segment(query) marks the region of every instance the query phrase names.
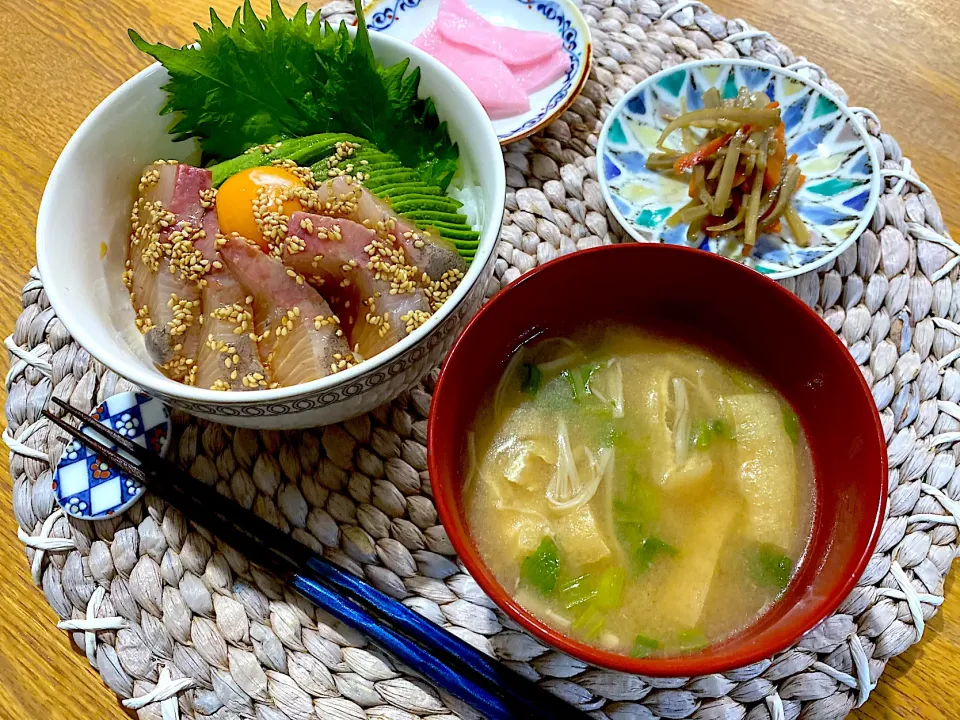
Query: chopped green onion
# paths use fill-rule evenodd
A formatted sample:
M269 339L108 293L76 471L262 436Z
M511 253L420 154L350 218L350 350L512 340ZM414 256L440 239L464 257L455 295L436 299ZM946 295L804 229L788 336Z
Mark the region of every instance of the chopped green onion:
M572 630L582 634L585 638L589 639L598 635L603 628L605 623L604 617L595 606L591 604L580 616L575 619L571 626Z
M596 597L596 605L600 610L608 611L620 606L624 587L625 575L624 569L619 567L608 567L603 573L601 577Z
M679 648L684 651L692 651L702 649L710 645L702 629L698 628L691 628L693 629L681 631L677 637Z
M545 595L552 594L556 586L560 567L559 554L557 546L553 539L548 536L543 538L536 551L525 558L520 568L520 580Z
M706 450L710 445L714 439L733 439L734 434L732 429L726 421L720 418L715 418L708 421L702 420L695 424L691 431L690 438L691 445L698 450Z
M714 437L716 437L731 440L729 439L734 439L735 435L730 425L723 418L715 418L709 422L710 431Z
M661 491L655 484L635 477L627 491L627 496L613 501L614 520L618 523L626 523L643 525L653 523L660 517L660 499Z
M690 436L690 442L693 447L699 450L705 450L710 444L712 440L712 433L708 422L701 420L692 428Z
M632 648L629 654L634 658L645 658L660 648L660 643L655 639L639 634L635 638Z
M581 384L579 378L579 374L576 369L573 370L562 372L562 376L566 378L569 384L573 394L573 398L576 402L580 400L580 388Z
M583 604L594 599L598 593L594 585L593 577L590 574L586 574L566 582L558 586L558 595L560 603L568 610Z
M542 380L542 372L538 366L533 364L525 363L520 366L520 387L522 392L535 396L539 390Z
M592 393L589 387L589 384L592 377L601 367L601 363L597 362L591 362L562 372L561 376L565 377L570 386L575 400L580 401L586 397L592 397Z
M629 554L633 556L641 549L646 536L643 529L643 525L638 523L620 522L616 522L616 526L617 535Z
M678 551L675 547L656 537L650 536L643 540L642 544L634 551L633 558L635 571L639 574L646 572L661 557L671 557L676 555Z
M786 433L793 443L798 443L800 426L798 415L789 407L785 405L782 408L783 425Z
M748 551L749 569L751 577L757 585L781 591L788 585L793 571L793 562L782 548L772 543L761 543L751 547Z

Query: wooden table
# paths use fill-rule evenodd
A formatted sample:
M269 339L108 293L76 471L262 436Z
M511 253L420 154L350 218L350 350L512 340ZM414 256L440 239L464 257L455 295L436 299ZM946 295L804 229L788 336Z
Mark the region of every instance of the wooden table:
M0 324L7 335L20 311L20 290L33 263L35 219L44 183L61 149L78 124L103 97L148 62L128 42L125 30L134 25L146 37L176 44L188 39L193 21L206 21L208 0L112 0L53 2L29 0L0 6L0 24L6 35L0 47L0 208L4 220L0 246ZM887 131L897 137L923 179L934 188L947 222L960 229L960 168L952 154L960 147L960 46L954 41L960 29L950 0L890 0L879 4L856 0L712 0L713 9L729 17L742 16L821 65L849 92L852 103L875 109ZM0 673L0 718L118 719L127 717L116 699L56 625L56 619L39 590L33 587L13 521L10 477L5 469L0 478L0 520L4 541L0 547ZM960 692L960 593L948 580L945 609L928 625L925 640L891 662L871 700L853 716L860 719L910 718L955 718ZM212 0L221 14L230 15L238 0ZM255 7L262 12L266 0L257 0Z

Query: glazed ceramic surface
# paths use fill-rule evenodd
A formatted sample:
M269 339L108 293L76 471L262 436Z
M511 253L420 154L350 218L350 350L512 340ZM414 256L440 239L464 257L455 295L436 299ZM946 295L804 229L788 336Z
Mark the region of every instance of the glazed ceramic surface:
M825 264L853 243L871 220L881 189L880 167L860 121L836 98L816 84L792 72L751 61L711 60L663 70L642 82L626 94L607 117L598 144L598 174L605 199L619 222L636 239L692 246L738 260L776 279L801 274ZM702 109L702 94L710 88L717 88L725 99L736 96L739 87L762 93L780 104L789 154L796 154L805 181L792 202L812 234L810 246L798 247L785 224L782 233L762 233L751 256L741 259L741 244L699 234L688 242L686 224L669 227L665 221L688 202L688 179L647 169L645 165L668 121L685 111ZM667 148L678 149L681 133L675 133L666 141Z
M57 501L68 514L81 519L94 520L102 519L122 513L145 493L144 486L116 468L77 440L73 440L64 449L54 475L54 490ZM112 396L95 408L92 413L93 417L139 445L159 454L164 452L171 432L169 414L162 402L143 393L125 392ZM86 424L83 432L115 450L116 444Z
M439 362L461 328L479 307L494 265L494 253L504 210L505 180L500 146L482 107L452 72L424 53L391 37L372 35L373 52L389 65L408 57L422 71L421 94L432 96L460 151L465 184L479 186L476 219L481 231L480 245L463 282L439 312L406 338L373 358L327 378L287 388L245 392L219 392L180 384L163 376L150 361L134 322L134 313L121 277L127 252L130 210L142 168L160 157L197 161L196 147L191 143L175 143L167 132L170 117L158 115L166 96L160 89L169 76L159 64L149 67L121 86L97 107L71 138L53 170L44 193L37 224L38 265L51 304L71 335L100 362L157 398L196 415L236 425L274 429L331 424L367 412L409 388Z
M673 677L687 677L727 671L769 658L787 648L834 611L853 589L871 558L880 536L887 501L888 463L883 428L870 388L844 343L811 308L781 285L734 262L697 250L658 244L621 243L569 254L531 270L487 302L458 338L443 367L431 401L427 457L433 494L444 528L461 561L486 594L519 625L555 648L587 662L628 673ZM774 385L797 412L809 445L815 471L815 518L813 532L793 580L781 598L750 626L727 640L686 656L633 658L587 645L543 623L516 601L485 564L471 535L463 509L462 494L473 422L492 394L517 346L533 337L569 336L572 331L606 322L636 326L697 344L751 370ZM744 321L743 308L750 308L749 322Z
M495 24L560 35L572 64L565 76L531 95L531 109L526 113L492 121L501 144L505 145L528 136L540 130L565 111L580 92L589 72L591 54L590 33L585 20L573 0L564 0L533 2L529 0L466 0L467 4L486 19ZM436 18L440 0L376 0L365 5L364 13L369 29L392 36L410 43Z

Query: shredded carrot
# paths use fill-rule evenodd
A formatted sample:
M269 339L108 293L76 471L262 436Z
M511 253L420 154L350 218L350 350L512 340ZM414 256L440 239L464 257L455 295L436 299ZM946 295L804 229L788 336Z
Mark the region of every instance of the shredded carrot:
M777 101L772 101L766 105L764 109L775 109L780 107L779 102Z
M677 174L681 174L685 171L703 162L715 154L733 137L728 133L717 138L696 150L686 154L677 159L674 165L674 169Z
M766 171L764 181L765 190L770 190L776 186L780 181L783 164L786 157L785 136L785 126L782 122L777 128L774 135L777 145L775 152L768 158Z

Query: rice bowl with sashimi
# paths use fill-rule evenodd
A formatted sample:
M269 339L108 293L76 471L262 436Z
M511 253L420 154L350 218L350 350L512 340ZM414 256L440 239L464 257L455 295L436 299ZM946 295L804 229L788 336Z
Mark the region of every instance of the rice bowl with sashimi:
M381 404L411 385L436 362L483 296L502 210L502 164L488 160L497 145L492 128L477 127L478 103L464 103L455 77L425 56L386 38L368 38L363 27L334 29L300 11L288 20L276 5L262 21L247 6L228 27L212 14L212 28L200 31L199 47L172 48L147 43L131 31L135 44L167 66L146 70L104 102L70 141L52 175L38 221L38 260L45 279L52 278L51 300L74 337L104 363L166 401L200 415L231 418L288 416L279 421L236 423L286 428L341 420ZM120 218L99 218L77 235L99 237L99 262L59 243L64 224L53 203L124 208L126 240L119 246ZM90 157L90 137L117 135L124 164L141 163L129 190L116 184L131 170L111 171L105 181L78 182L77 157ZM267 57L273 51L308 60L282 91L297 102L266 97L249 109L250 81L281 88ZM131 92L150 93L162 83L166 98L146 103L174 116L152 120L135 105L133 127L111 114L131 115L124 103ZM217 72L234 74L232 90L210 93L196 86L213 61L239 49L228 64L220 61ZM168 138L138 136L135 126L168 126L175 119ZM74 202L64 182L89 197L86 203Z
M294 143L294 156L306 163L320 156L315 165L297 165L284 142L252 148L228 167L201 168L163 159L148 166L138 182L138 197L132 209L129 253L123 274L148 355L171 379L220 391L289 386L316 380L348 368L391 347L428 320L463 279L467 265L450 236L468 243L480 238L459 212L462 203L440 194L440 188L417 181L390 155L365 148L365 141L323 134ZM365 182L382 192L385 201L374 195ZM410 208L403 218L393 208ZM417 217L432 230L418 228ZM228 176L217 189L213 182Z

